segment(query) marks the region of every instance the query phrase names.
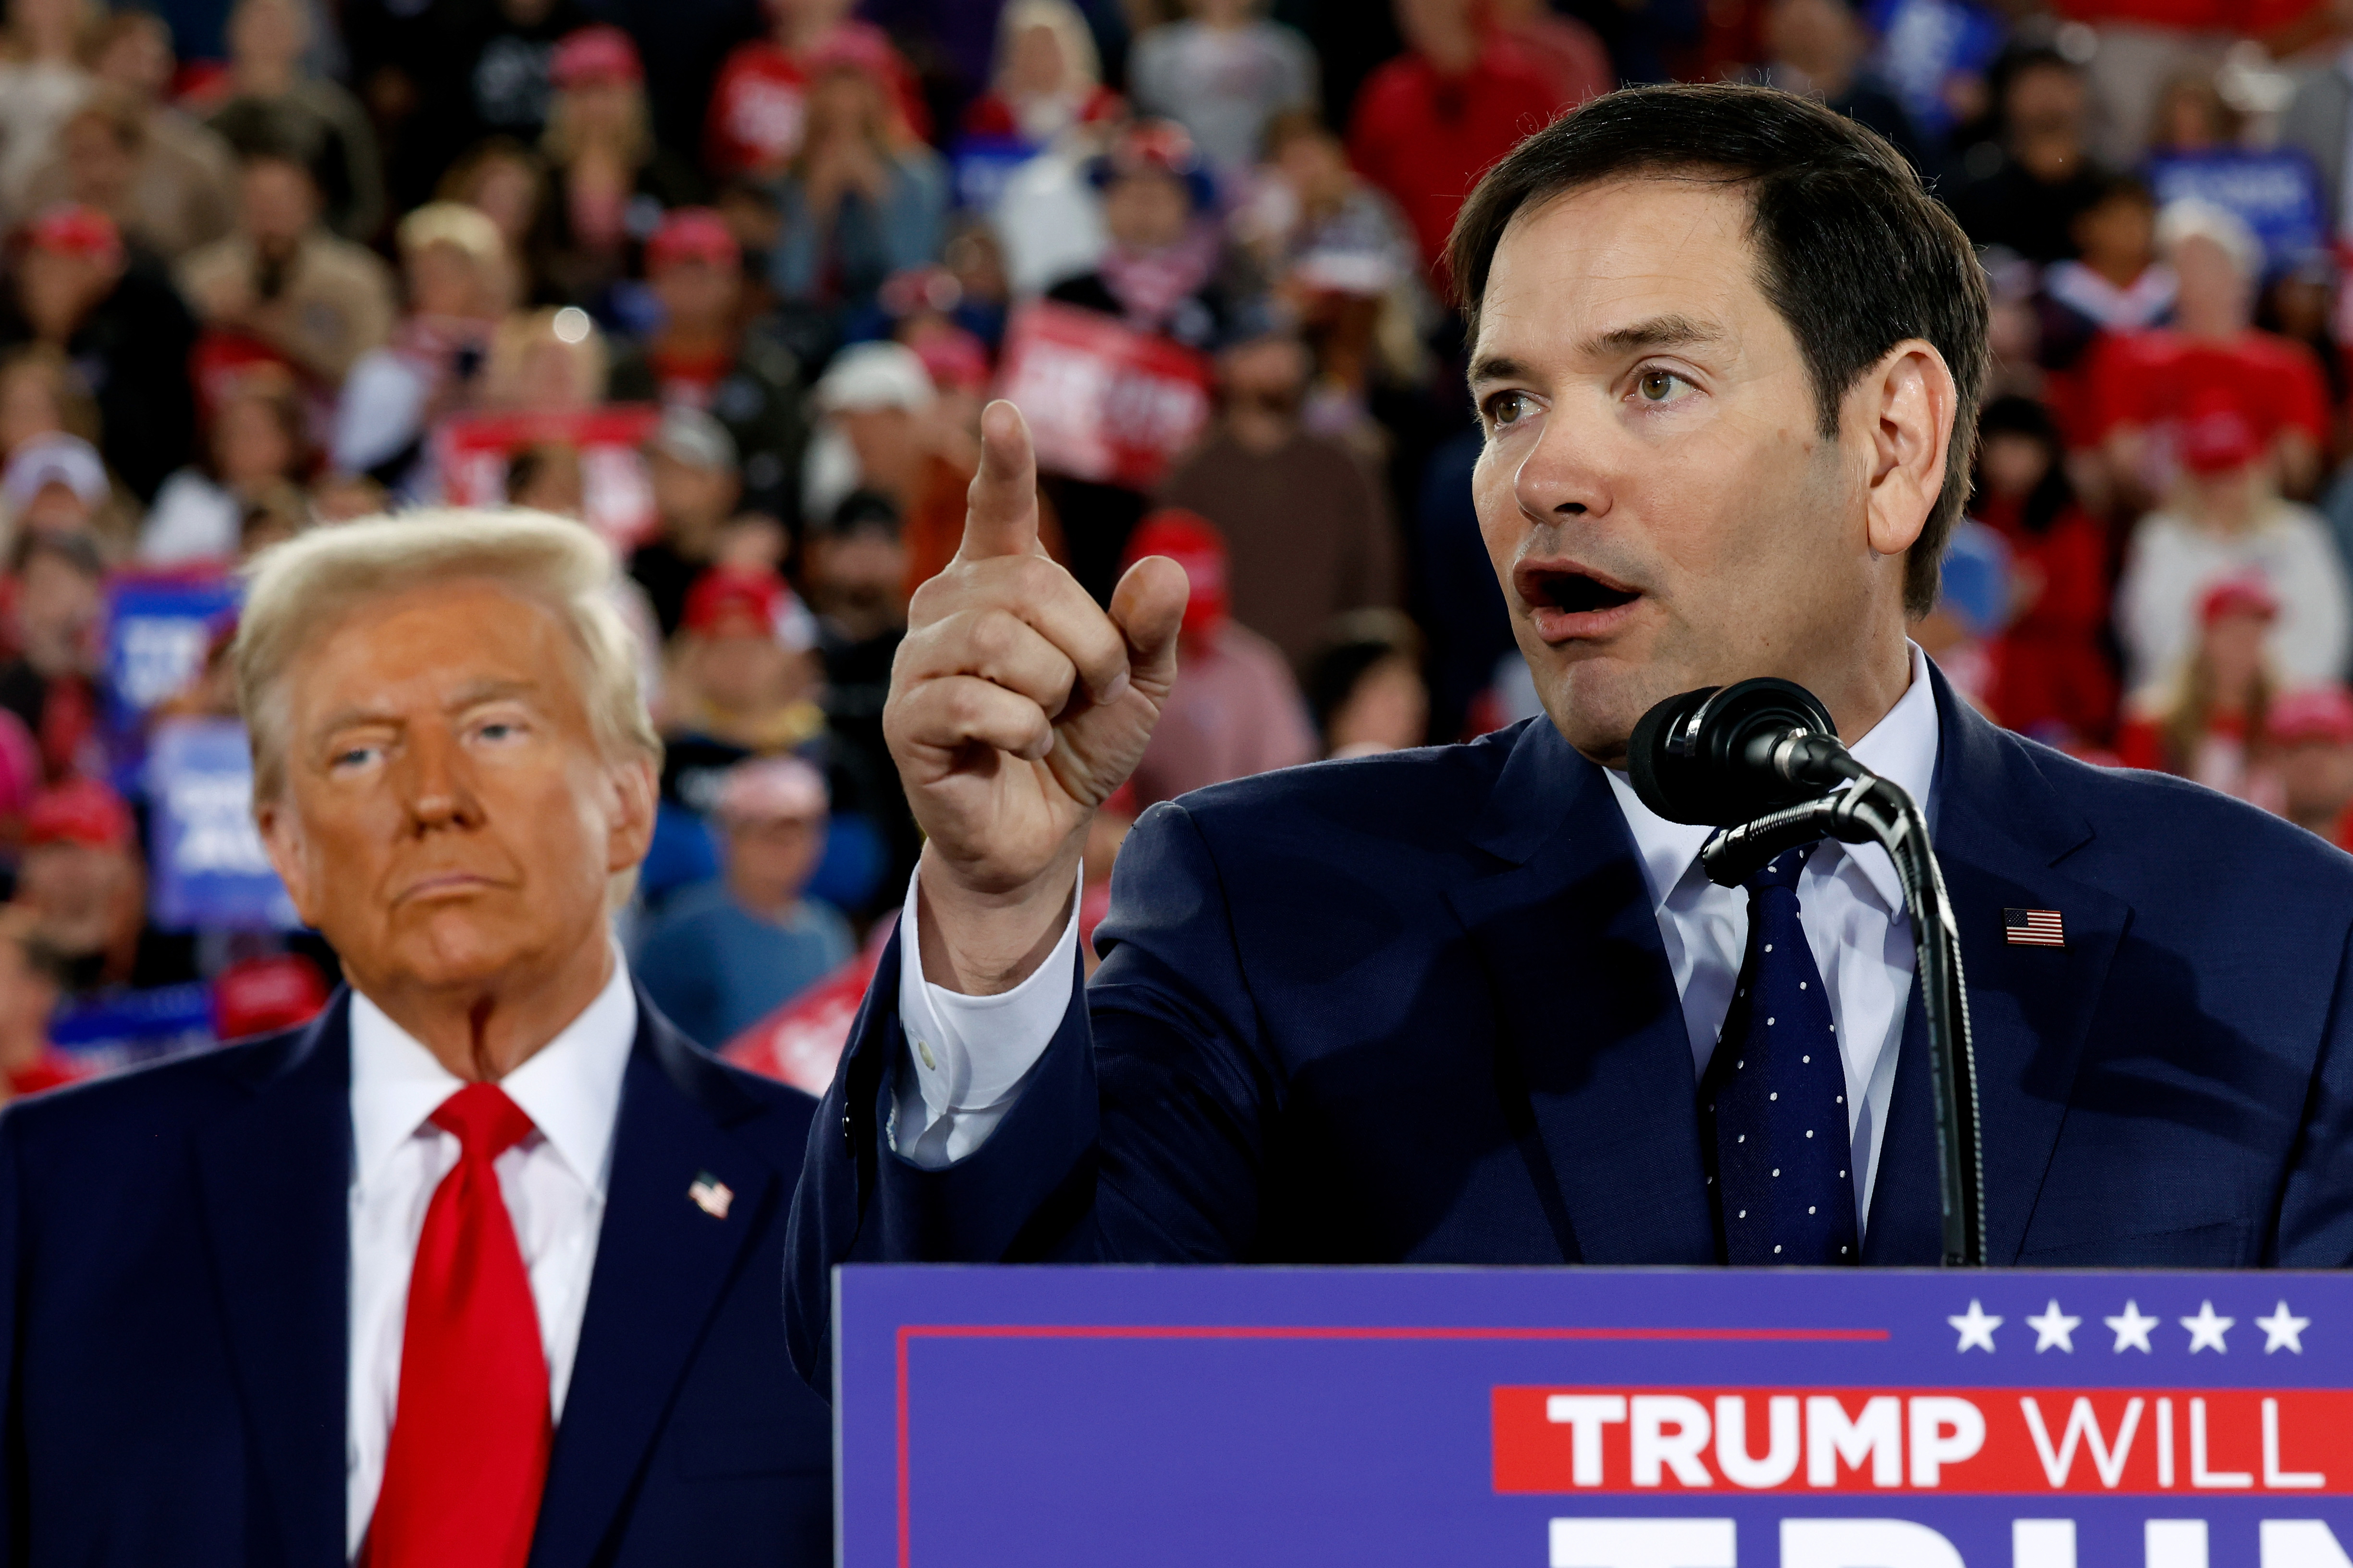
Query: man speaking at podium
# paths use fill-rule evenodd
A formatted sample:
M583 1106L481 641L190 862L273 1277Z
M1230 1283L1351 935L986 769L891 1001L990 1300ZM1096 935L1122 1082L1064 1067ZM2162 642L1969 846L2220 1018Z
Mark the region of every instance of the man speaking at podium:
M2173 779L2093 769L1991 727L1906 640L1961 505L1988 352L1986 284L1966 238L1886 142L1807 100L1761 89L1674 85L1607 95L1529 138L1485 176L1461 213L1448 259L1472 324L1471 387L1487 438L1474 482L1481 526L1547 717L1463 745L1289 771L1208 789L1147 813L1124 847L1092 983L1082 984L1071 906L1088 816L1135 763L1171 682L1184 580L1170 562L1140 562L1102 613L1037 550L1027 436L1011 408L993 406L960 555L917 595L885 726L927 845L900 926L812 1136L789 1244L792 1331L805 1376L822 1367L830 1264L883 1259L1488 1264L1936 1263L1942 1250L1934 1116L1913 936L1887 858L1828 841L1729 889L1697 864L1707 833L1652 816L1621 773L1635 721L1671 694L1772 674L1819 695L1860 763L1906 789L1929 814L1966 963L1983 1124L1989 1261L2046 1266L2343 1266L2353 1254L2353 860L2254 809ZM1750 1138L1801 1151L1778 1166L1742 1158Z

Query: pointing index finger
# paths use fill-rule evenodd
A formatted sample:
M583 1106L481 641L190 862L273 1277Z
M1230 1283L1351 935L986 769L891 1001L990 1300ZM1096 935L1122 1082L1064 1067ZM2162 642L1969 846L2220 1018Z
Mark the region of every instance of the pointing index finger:
M1027 425L1015 405L999 399L987 405L981 419L982 452L980 466L969 488L966 521L958 555L964 560L1036 553L1039 543L1035 461Z

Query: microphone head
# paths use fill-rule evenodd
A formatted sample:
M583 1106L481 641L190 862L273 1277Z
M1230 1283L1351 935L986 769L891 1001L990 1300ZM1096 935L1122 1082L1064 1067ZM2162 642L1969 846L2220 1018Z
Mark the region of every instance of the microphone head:
M1721 688L1706 687L1671 697L1654 705L1640 720L1632 731L1628 752L1628 774L1638 796L1651 812L1672 822L1696 822L1704 819L1684 815L1694 807L1685 804L1685 797L1695 794L1691 778L1694 767L1679 754L1670 754L1668 736L1685 732L1689 719Z
M1836 729L1821 702L1801 686L1774 678L1757 678L1727 687L1702 689L1671 697L1650 709L1634 729L1629 750L1629 780L1647 807L1668 821L1727 827L1828 793L1822 786L1790 783L1771 769L1771 745L1788 733L1801 731L1836 738Z

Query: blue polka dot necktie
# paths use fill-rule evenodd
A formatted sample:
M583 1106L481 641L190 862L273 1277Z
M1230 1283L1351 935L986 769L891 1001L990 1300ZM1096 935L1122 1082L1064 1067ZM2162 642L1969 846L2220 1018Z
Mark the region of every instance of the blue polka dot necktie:
M1829 999L1802 927L1797 883L1811 846L1785 853L1749 880L1749 924L1746 950L1734 1000L1701 1088L1703 1128L1715 1154L1714 1184L1726 1261L1734 1265L1834 1265L1857 1263L1860 1248L1851 1171L1846 1086Z

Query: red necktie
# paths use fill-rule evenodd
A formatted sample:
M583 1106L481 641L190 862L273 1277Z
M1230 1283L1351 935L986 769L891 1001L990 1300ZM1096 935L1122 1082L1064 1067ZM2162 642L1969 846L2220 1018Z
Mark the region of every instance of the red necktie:
M408 1296L396 1410L365 1553L369 1568L523 1568L529 1554L552 1443L547 1366L528 1278L493 1166L495 1158L535 1130L530 1119L495 1085L475 1082L449 1097L429 1120L460 1140L460 1159L433 1194L417 1247Z

